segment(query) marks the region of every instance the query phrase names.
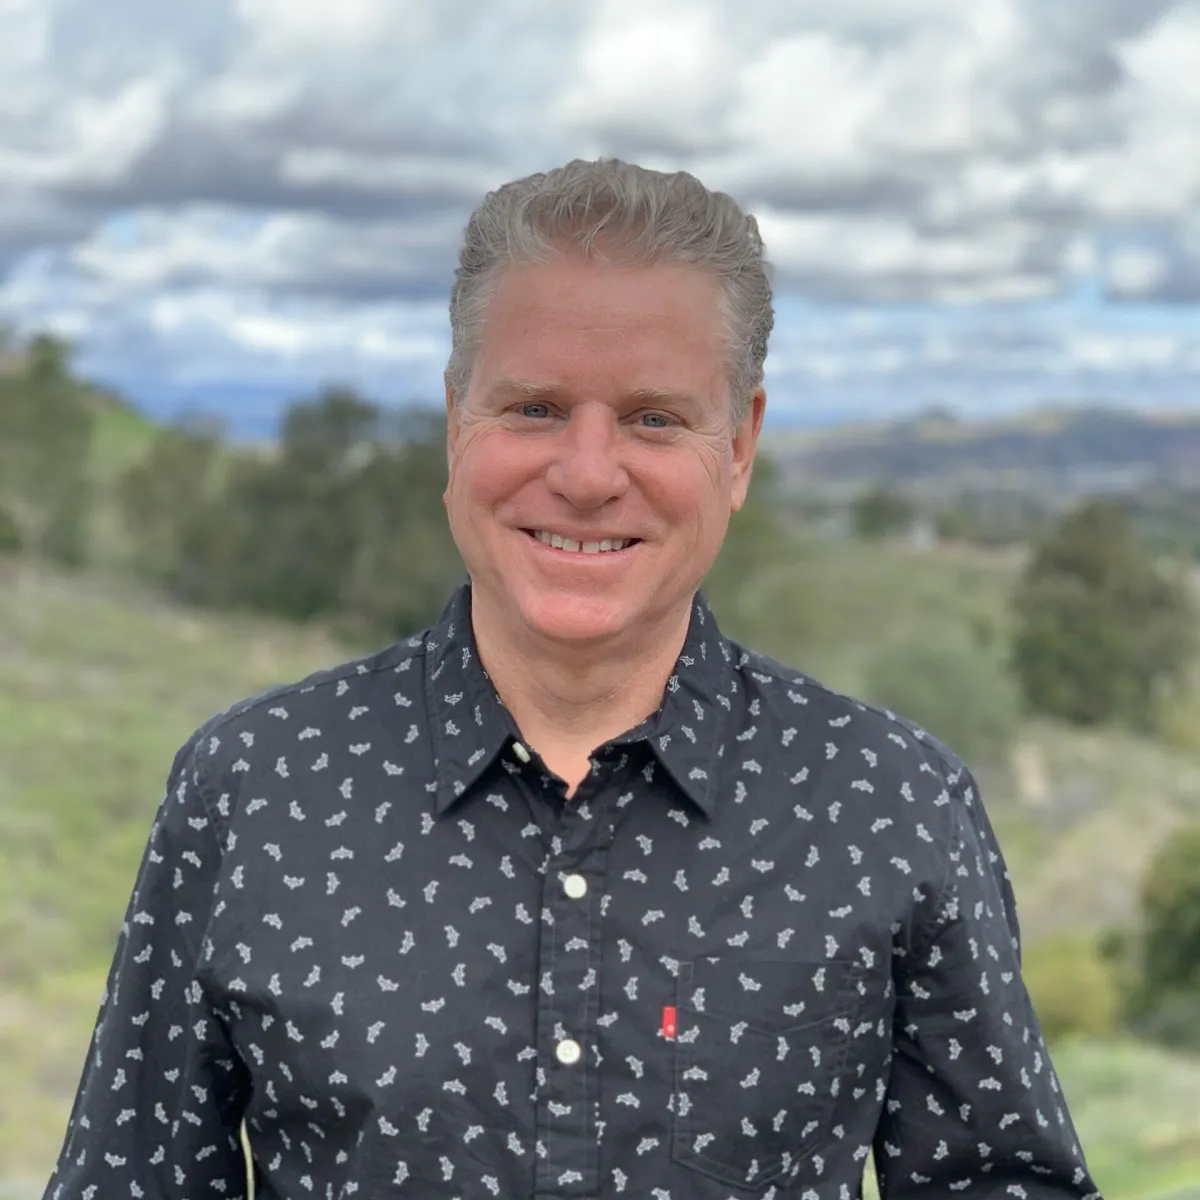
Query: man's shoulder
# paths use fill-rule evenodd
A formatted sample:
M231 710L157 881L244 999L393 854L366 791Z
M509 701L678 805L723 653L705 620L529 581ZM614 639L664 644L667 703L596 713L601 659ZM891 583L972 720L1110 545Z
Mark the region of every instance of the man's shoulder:
M413 693L424 687L422 668L427 635L423 632L377 650L318 669L301 678L273 685L236 701L209 716L193 733L179 753L184 754L199 749L209 758L221 744L252 744L259 733L283 720L303 720L313 725L337 713L352 714L355 705L379 689L382 681L408 677Z
M950 783L969 771L961 758L942 741L908 716L845 693L803 671L753 649L734 643L736 669L743 677L746 694L758 702L759 713L812 731L824 727L831 732L853 729L853 736L860 746L882 760L897 766L916 765L933 771Z

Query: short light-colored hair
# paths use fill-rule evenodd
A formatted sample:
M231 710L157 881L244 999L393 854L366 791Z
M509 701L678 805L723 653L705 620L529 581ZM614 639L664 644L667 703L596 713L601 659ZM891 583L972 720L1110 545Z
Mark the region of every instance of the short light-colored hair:
M561 167L513 181L488 194L468 221L450 300L452 348L445 374L447 384L459 399L466 393L496 280L503 269L515 263L542 263L571 253L631 265L671 264L691 266L711 272L717 280L726 342L732 415L736 424L745 416L752 393L762 382L768 341L774 322L771 285L757 221L725 193L711 191L687 172L664 173L613 159L575 160Z

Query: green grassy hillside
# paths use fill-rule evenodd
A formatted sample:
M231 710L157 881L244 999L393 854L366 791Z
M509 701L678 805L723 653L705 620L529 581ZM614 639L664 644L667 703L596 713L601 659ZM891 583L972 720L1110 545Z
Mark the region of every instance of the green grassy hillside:
M227 703L362 651L321 633L259 620L180 611L122 583L63 577L26 566L0 565L0 1197L37 1195L57 1151L124 906L174 751L199 722ZM1127 735L1082 733L1045 723L1026 727L1011 764L987 774L988 802L1015 874L1026 937L1101 925L1128 916L1145 859L1178 820L1200 810L1200 760ZM839 687L854 690L872 646L884 640L989 627L1003 635L1005 597L1015 563L982 555L846 545L810 546L740 606L737 623L764 631L764 648ZM1079 1043L1056 1055L1083 1138L1109 1200L1140 1196L1200 1178L1200 1064L1133 1044Z

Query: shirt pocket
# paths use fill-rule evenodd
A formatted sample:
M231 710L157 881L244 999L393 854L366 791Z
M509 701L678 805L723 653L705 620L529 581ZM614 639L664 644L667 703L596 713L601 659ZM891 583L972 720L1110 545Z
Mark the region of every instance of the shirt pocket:
M672 1155L675 1161L731 1185L754 1191L794 1177L819 1146L850 1083L846 1078L854 1015L863 1003L859 966L843 961L744 960L721 957L682 962L677 980L672 1111Z

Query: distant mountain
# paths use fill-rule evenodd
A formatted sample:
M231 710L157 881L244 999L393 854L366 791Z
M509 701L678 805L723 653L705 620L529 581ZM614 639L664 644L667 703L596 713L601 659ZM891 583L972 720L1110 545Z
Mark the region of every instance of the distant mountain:
M1146 413L1113 408L1046 409L997 421L963 419L941 409L896 422L852 424L824 430L784 431L764 437L764 446L777 462L787 483L798 490L875 482L912 486L952 487L996 485L1070 491L1119 489L1157 484L1200 487L1200 413Z

